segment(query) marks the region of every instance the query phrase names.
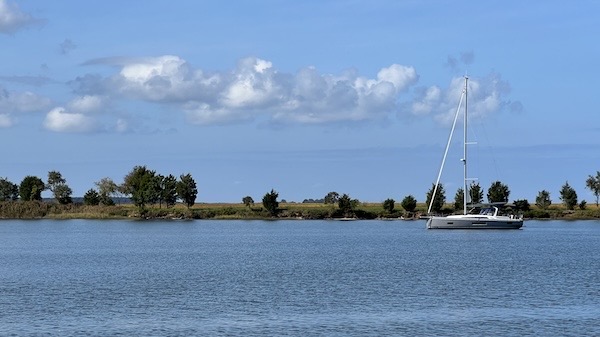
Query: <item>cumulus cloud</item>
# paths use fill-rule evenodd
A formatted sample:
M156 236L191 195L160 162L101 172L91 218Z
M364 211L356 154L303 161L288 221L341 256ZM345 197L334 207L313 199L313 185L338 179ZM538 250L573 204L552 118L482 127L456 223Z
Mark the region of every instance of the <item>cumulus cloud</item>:
M80 113L91 113L100 111L105 105L105 98L101 96L88 95L84 95L76 98L69 102L67 108L68 106L69 111Z
M22 12L18 6L13 2L5 0L0 0L0 33L9 34L13 33L25 27L34 23L39 20L34 18L29 14Z
M506 98L511 89L508 83L502 80L499 74L494 73L482 78L470 78L468 90L469 96L469 112L471 116L478 117L484 117L501 110L506 109L513 111L518 110L521 106L520 102L512 102ZM410 103L409 111L415 115L432 115L435 120L443 124L450 124L456 111L464 85L464 77L455 77L451 81L448 87L444 89L434 86L417 90L417 95L414 101Z
M15 114L24 113L40 112L46 110L51 104L51 100L28 91L22 92L12 92L0 87L0 127L7 128L16 124Z
M82 95L74 98L62 106L56 106L47 113L43 124L46 129L55 132L92 132L112 130L118 132L123 132L128 129L126 121L115 116L108 97L96 95ZM110 123L114 123L111 128Z
M96 130L96 123L94 119L81 113L76 113L68 112L62 107L56 107L47 114L43 124L46 129L55 132L69 132L74 133L83 132L87 132Z
M11 114L11 113L30 112L36 112L46 110L51 104L51 100L28 91L22 92L12 92L0 87L0 113Z
M430 118L440 123L446 123L451 120L456 108L464 82L462 77L454 77L446 87L437 85L428 87L414 88L420 77L413 67L397 64L381 68L374 76L362 76L355 70L348 70L338 74L321 73L314 67L304 67L293 73L280 72L271 61L253 57L241 59L231 71L211 72L196 68L182 58L170 54L157 57L135 58L112 57L87 61L85 65L110 65L116 69L110 76L86 75L78 78L71 83L80 97L66 105L68 112L88 114L92 111L102 111L106 102L121 98L171 105L184 112L187 123L199 125L218 125L249 122L258 119L278 124L316 124L358 122L387 119L391 116L408 114L423 118ZM470 80L470 111L477 116L485 116L504 109L518 111L521 107L521 103L508 101L509 85L494 73L487 76ZM465 65L474 61L473 52L462 53L455 61ZM117 125L116 130L127 130L127 125Z
M112 58L93 60L85 64L108 64L119 67L118 73L105 78L94 75L88 75L78 78L72 83L80 95L118 95L152 102L178 104L185 113L189 122L196 124L217 124L241 122L251 120L261 115L279 123L306 123L317 124L342 121L359 121L383 118L398 109L398 96L418 81L418 74L414 68L397 64L381 69L375 78L360 76L351 70L339 75L319 73L315 67L305 67L294 74L279 72L270 61L252 57L241 59L233 70L225 72L207 72L193 67L178 56L166 55L158 57L138 59Z

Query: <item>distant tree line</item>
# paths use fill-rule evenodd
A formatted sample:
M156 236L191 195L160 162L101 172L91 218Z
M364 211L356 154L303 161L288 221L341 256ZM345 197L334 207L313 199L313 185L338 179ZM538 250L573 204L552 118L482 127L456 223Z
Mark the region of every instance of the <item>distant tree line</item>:
M178 199L185 204L188 208L194 205L198 193L195 181L190 173L180 175L179 180L172 175L162 175L144 166L135 166L124 178L124 182L119 185L109 178L103 178L95 183L96 187L88 190L83 197L83 203L87 205L114 205L113 198L125 196L129 198L142 212L148 204L158 204L160 209L163 204L167 207L173 207ZM18 186L5 178L0 178L0 201L42 201L41 193L45 190L51 191L56 202L60 204L72 204L72 190L59 171L49 171L46 182L35 176L26 176Z
M148 205L170 208L180 201L189 208L194 205L198 192L196 184L191 174L182 174L177 178L171 174L163 175L144 166L136 166L124 177L123 183L118 184L109 178L103 178L94 183L95 187L88 190L83 197L83 204L113 206L115 199L129 198L137 208L143 215ZM5 178L0 178L0 201L42 201L41 193L46 190L50 191L58 204L69 204L73 202L71 189L59 171L49 171L45 182L37 176L26 176L18 185ZM337 206L335 215L341 217L356 217L360 211L356 208L361 204L357 199L353 199L348 195L333 191L318 199L305 199L302 203L320 203ZM432 184L426 195L426 205L431 204L433 213L455 212L463 208L465 192L462 187L456 190L452 209L445 209L446 201L446 192L444 186ZM585 200L579 202L577 193L567 180L559 192L559 198L567 210L578 208L585 209L587 205ZM508 203L511 189L500 181L494 181L485 194L489 203L500 202ZM278 215L280 210L277 191L272 189L262 197L262 206L272 218ZM476 181L467 187L467 204L472 205L482 203L484 198L484 189ZM596 197L596 206L598 206L600 197L600 170L596 174L588 176L586 186ZM550 192L543 190L538 192L534 205L539 209L546 210L552 205ZM409 215L416 211L417 201L413 194L404 197L400 204L405 213ZM399 214L394 199L388 198L382 202L383 209L388 216L395 216ZM514 208L520 211L529 211L531 206L526 199L512 201ZM251 196L242 197L242 203L248 207L254 206L254 201Z
M586 208L587 202L584 200L578 203L578 197L576 191L567 181L561 188L559 192L562 203L568 210L573 210L576 206L582 209ZM444 186L440 183L434 197L433 194L436 189L435 183L426 194L426 205L432 204L432 212L437 213L441 213L446 202L446 198ZM491 203L502 202L507 204L509 200L510 190L508 186L499 181L495 181L490 186L487 193L487 201ZM472 183L469 187L467 204L472 205L482 203L484 192L478 183ZM586 181L586 186L596 196L596 206L598 206L600 195L600 171L598 171L595 176L590 175ZM543 210L547 209L552 203L550 196L550 192L543 190L538 192L535 202L537 207ZM454 199L454 212L463 208L465 192L463 188L459 188L456 193ZM527 211L531 209L528 200L522 199L512 202L515 209L521 211Z

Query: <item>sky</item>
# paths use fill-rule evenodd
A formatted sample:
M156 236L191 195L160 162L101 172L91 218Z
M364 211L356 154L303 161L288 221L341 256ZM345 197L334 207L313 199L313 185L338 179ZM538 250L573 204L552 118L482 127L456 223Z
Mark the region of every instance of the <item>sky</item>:
M398 201L411 194L421 203L436 179L466 74L469 78L469 142L469 173L485 190L497 179L510 188L510 200L527 199L533 204L539 191L548 190L553 203L560 203L560 187L568 181L581 200L596 201L585 185L586 178L600 170L600 97L598 90L600 50L600 2L589 0L569 1L316 0L298 1L268 0L242 1L154 0L143 1L0 0L0 141L0 176L18 184L27 174L46 179L48 171L59 170L76 196L81 196L105 176L119 183L138 164L164 175L192 174L199 189L197 202L240 202L246 195L258 202L273 188L288 202L322 198L331 190L365 202L380 202L388 198ZM448 201L462 184L462 128L458 126L442 176Z

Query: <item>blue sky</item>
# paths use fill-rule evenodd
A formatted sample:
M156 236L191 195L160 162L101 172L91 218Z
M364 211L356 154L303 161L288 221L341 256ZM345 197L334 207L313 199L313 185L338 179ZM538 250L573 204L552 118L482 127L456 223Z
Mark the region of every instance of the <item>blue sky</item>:
M105 176L119 183L135 165L145 165L161 174L191 173L199 186L198 202L239 202L248 194L257 201L273 187L288 202L322 197L332 190L365 201L400 200L411 193L421 202L437 175L464 74L470 75L471 138L479 145L470 147L471 171L485 190L497 179L510 186L510 200L526 198L533 202L539 190L550 190L552 202L559 203L559 189L567 180L582 199L595 200L584 180L600 169L600 98L598 94L600 13L599 1L335 1L112 1L82 1L0 0L0 133L3 141L0 175L18 184L28 174L46 179L48 170L59 170L78 197ZM442 179L450 200L461 183L460 144L453 145Z

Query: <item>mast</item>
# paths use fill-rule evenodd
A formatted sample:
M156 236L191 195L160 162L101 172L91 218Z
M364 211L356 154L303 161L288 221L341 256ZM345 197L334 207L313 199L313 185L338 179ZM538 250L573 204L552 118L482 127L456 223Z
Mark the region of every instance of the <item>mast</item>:
M468 78L469 77L465 76L465 85L464 89L465 103L464 117L463 140L463 186L464 184L463 192L464 190L463 197L463 215L467 215L467 199L470 194L468 191L467 186L468 175L467 174L467 144L468 146L467 137L467 123L468 101Z

